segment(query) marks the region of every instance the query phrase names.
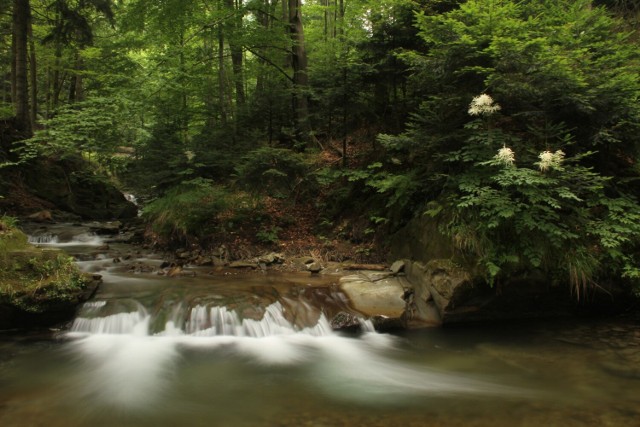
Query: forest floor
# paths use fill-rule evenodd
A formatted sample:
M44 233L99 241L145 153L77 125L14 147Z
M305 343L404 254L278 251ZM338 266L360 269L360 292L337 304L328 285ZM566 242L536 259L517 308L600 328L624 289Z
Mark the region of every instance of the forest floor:
M265 198L263 201L265 210L272 225L266 233L264 227L253 224L247 224L232 232L213 234L209 243L205 243L204 247L209 249L223 245L228 249L232 259L248 259L272 252L281 253L288 257L310 257L325 262L349 262L365 264L380 264L386 261L378 243L372 238L353 237L353 234L363 234L353 232L354 224L358 222L357 218L341 218L338 224L323 224L324 233L319 232L320 214L316 206L310 202L293 205L282 199Z

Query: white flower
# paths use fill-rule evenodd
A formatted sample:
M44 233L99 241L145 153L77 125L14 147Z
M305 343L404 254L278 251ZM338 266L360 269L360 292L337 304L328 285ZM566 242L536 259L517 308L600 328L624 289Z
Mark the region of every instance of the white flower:
M538 165L541 171L545 172L549 169L556 169L560 168L566 154L561 150L557 150L554 154L550 151L545 151L539 154L540 161Z
M494 157L497 160L501 162L506 166L513 166L515 162L515 154L511 148L504 146L502 147Z
M193 151L187 150L188 151L184 151L184 153L189 163L190 162L195 158L195 153Z
M499 104L495 103L493 99L487 94L481 94L480 96L474 97L469 106L468 113L473 116L480 115L490 115L500 110L501 108Z

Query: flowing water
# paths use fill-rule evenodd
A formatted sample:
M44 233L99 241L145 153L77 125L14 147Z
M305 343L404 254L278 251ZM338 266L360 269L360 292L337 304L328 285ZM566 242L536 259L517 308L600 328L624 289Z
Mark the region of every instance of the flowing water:
M104 240L82 228L71 235L49 230L30 239L37 244L60 247L78 256L81 269L102 274L104 283L92 300L81 307L74 322L56 333L10 332L0 333L0 426L477 426L640 426L640 331L638 319L622 318L606 321L515 323L476 327L421 330L392 335L375 332L368 321L362 318L360 332L336 333L326 317L349 310L348 303L335 286L336 277L312 277L305 274L261 273L247 274L188 269L178 278L157 274L161 260L112 243L108 254L99 250Z

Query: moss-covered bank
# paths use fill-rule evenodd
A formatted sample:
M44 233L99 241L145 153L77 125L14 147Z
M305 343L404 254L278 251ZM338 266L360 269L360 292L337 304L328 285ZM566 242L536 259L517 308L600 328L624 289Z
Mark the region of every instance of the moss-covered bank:
M29 244L26 235L17 229L11 218L0 217L0 329L40 326L48 326L68 320L73 316L76 306L87 299L98 285L94 279L81 273L73 263L73 259L60 251L36 248Z

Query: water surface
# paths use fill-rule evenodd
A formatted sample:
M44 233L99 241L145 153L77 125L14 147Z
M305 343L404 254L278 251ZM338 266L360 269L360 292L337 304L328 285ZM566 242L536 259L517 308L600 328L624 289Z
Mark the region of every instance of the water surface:
M0 426L495 426L631 426L640 424L640 330L637 318L500 324L414 331L399 334L383 334L372 331L371 324L363 320L361 332L345 334L332 331L328 321L329 312L348 308L335 286L336 277L315 278L298 274L223 274L194 268L195 276L169 277L157 274L158 259L151 256L114 263L113 255L93 253L100 242L93 236L83 236L84 241L39 241L84 253L81 269L102 273L105 282L96 296L79 310L76 320L62 331L0 333Z

